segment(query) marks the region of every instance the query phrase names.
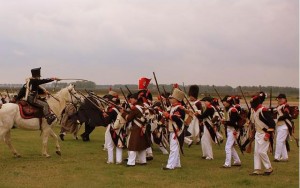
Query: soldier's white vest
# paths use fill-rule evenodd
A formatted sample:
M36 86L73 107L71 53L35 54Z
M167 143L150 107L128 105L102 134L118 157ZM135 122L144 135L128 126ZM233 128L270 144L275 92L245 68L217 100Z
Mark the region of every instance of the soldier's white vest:
M168 124L168 128L169 132L174 132L173 125L175 129L179 130L177 125L176 122L172 121L174 120L169 119ZM177 109L180 105L178 105L174 107L171 107L170 114L171 117L173 114ZM182 131L180 130L178 134L179 135L180 135Z
M261 133L266 133L262 130L265 129L263 128L268 129L268 127L262 120L261 121L259 117L260 115L264 117L262 111L262 109L265 107L262 107L260 108L256 111L252 109L251 110L251 114L250 119L252 123L254 123L256 131L256 132Z
M278 126L286 124L283 120L279 121L278 122L278 118L284 115L284 109L286 105L287 104L281 104L283 105L278 105L280 106L276 107L277 113L276 125L278 125Z

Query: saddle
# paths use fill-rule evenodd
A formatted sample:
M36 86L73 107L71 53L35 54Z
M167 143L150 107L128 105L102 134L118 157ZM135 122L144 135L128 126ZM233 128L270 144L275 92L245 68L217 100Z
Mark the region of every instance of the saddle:
M20 114L23 119L39 118L43 118L44 117L43 112L43 110L41 108L34 106L30 104L27 101L21 100L19 102L18 100L18 105L20 110Z

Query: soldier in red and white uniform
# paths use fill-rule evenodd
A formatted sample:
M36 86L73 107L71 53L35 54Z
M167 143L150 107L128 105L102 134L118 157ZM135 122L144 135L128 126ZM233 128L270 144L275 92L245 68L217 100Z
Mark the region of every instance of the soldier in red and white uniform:
M144 116L144 111L143 102L141 98L139 98L139 93L135 93L130 96L130 102L132 106L130 112L126 112L123 110L120 111L123 118L129 123L131 123L131 126L127 142L128 153L128 157L127 166L130 167L135 166L137 160L139 164L144 165L147 163L146 158L146 149L151 146L150 145L150 141L149 141L147 136L145 135L146 123Z
M224 124L226 128L225 127L227 138L227 139L225 147L226 157L224 165L221 167L225 168L229 168L232 166L241 166L241 161L234 147L237 141L237 138L239 130L238 125L237 123L239 118L239 114L238 110L234 107L234 97L226 95L222 100L223 104L225 108L225 120L223 120L223 124ZM233 164L231 164L231 160L233 157Z
M190 147L192 144L194 140L198 145L200 142L200 123L198 119L194 116L191 122L188 126L188 132L191 133L191 136L189 136L185 137L185 143L187 143ZM198 98L199 91L199 87L196 85L191 85L189 89L188 95L190 103L195 111L196 112L199 114L201 114L202 110L203 110L201 102ZM193 109L189 109L190 107L188 106L188 109L191 110Z
M151 93L149 89L148 88L149 82L150 84L151 79L144 77L143 77L139 79L138 88L139 92L139 98L141 98L143 105L146 108L148 108L153 105L152 104L153 98ZM153 160L153 152L151 147L148 147L146 150L146 158L149 162L149 160ZM149 123L146 124L147 128L146 127L147 134L145 134L149 137L148 140L151 140L151 128Z
M211 160L213 159L213 155L212 144L213 143L217 142L215 129L214 128L214 123L213 125L214 120L213 120L216 114L216 110L211 103L212 102L212 98L210 97L205 97L200 100L205 103L206 109L202 112L204 113L200 114L197 112L196 111L195 116L201 121L202 121L201 125L203 128L203 134L201 138L202 158L207 160Z
M104 114L105 120L105 124L108 124L105 134L105 146L107 150L108 156L107 160L107 164L111 164L114 163L114 148L116 148L116 164L121 164L122 162L122 149L125 145L123 136L125 133L125 131L123 127L115 127L116 122L117 118L120 113L116 106L120 105L120 100L117 93L113 91L108 91L110 92L106 95L102 97L114 104L116 105L108 104L107 108Z
M270 145L270 142L272 142L272 136L274 131L275 125L275 123L270 112L267 108L262 106L260 96L256 95L251 98L250 102L251 106L251 111L250 120L253 124L254 122L256 132L255 134L255 138L254 161L254 171L249 175L270 175L273 171L273 169L267 153L268 149ZM263 164L265 168L265 172L262 172L262 164Z
M168 120L168 129L170 133L169 138L170 148L170 152L167 165L162 169L164 170L172 170L176 168L180 168L181 167L180 154L180 149L182 148L184 136L183 129L184 129L185 109L182 105L181 101L182 102L185 94L180 90L178 88L174 88L172 95L168 98L170 99L171 107L170 112L163 112L164 117Z
M288 154L286 145L286 141L288 137L289 133L292 134L292 121L289 110L289 106L287 103L287 99L285 94L279 94L277 97L278 105L276 108L277 113L276 126L276 146L274 160L275 162L284 161L288 161Z

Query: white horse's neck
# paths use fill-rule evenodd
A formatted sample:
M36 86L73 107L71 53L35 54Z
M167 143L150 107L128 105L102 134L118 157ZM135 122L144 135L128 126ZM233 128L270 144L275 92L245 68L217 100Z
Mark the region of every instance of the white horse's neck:
M66 105L70 98L70 94L68 90L68 88L62 88L58 93L53 96L55 97L49 96L51 97L47 99L47 103L48 103L50 108L57 117L59 117L61 114Z

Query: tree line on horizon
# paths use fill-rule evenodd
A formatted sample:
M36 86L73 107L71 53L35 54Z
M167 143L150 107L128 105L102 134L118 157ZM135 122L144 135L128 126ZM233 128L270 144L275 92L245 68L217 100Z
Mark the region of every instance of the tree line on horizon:
M138 90L138 84L126 84L104 85L98 85L91 81L77 81L72 83L76 85L76 89L83 90L94 90L98 92L103 93L108 92L110 89L119 92L121 87L125 93L129 93L128 89L133 92ZM299 88L292 87L270 86L263 86L257 85L259 86L241 86L244 93L248 97L260 91L264 91L268 94L272 91L272 96L274 97L280 93L284 93L289 96L295 96L299 99ZM222 97L227 94L234 95L241 95L240 87L233 87L227 85L223 86L203 85L199 85L199 94L207 96L211 95L214 96L216 95L215 88ZM60 90L60 89L65 87L70 83L62 82L53 82L49 84L46 84L43 86L52 92ZM0 90L7 90L8 92L17 93L20 88L21 88L23 84L0 84ZM165 91L171 93L173 88L173 84L159 84L160 89L161 93ZM155 84L150 83L148 88L153 94L157 95L157 88ZM182 84L177 86L186 93L188 92L190 85L186 85Z

